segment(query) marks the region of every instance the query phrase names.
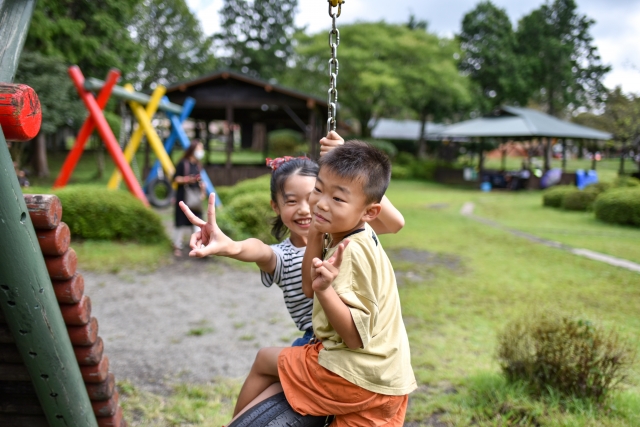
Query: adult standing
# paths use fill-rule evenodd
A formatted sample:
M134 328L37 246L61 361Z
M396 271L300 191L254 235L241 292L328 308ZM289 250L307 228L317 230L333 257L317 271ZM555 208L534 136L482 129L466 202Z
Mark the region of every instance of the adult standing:
M201 161L205 154L204 147L200 140L194 139L177 165L175 174L173 180L178 186L175 199L175 227L173 244L175 256L182 256L183 242L185 233L188 235L195 231L196 227L194 227L178 205L180 201L185 202L198 217L202 218L202 201L205 196L205 186L201 179L200 172L202 168ZM196 203L199 199L200 203Z

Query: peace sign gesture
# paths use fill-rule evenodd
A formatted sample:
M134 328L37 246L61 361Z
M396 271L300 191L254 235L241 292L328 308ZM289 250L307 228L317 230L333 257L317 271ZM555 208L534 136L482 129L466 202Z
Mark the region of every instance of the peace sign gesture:
M180 201L179 206L193 225L200 227L200 231L192 234L190 241L190 246L192 250L188 255L192 257L204 257L210 255L219 255L228 256L230 248L235 242L223 233L217 225L215 213L215 195L213 192L209 198L206 222L195 215L187 206L184 202Z
M323 261L318 258L313 258L311 275L312 279L312 288L314 292L318 292L323 291L328 288L336 277L338 276L344 253L346 247L349 243L348 238L338 245L338 247L334 254L327 260Z

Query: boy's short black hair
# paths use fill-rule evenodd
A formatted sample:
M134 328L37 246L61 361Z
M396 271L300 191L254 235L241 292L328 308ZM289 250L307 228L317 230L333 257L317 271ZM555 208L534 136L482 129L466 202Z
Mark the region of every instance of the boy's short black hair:
M362 186L366 199L366 203L379 203L384 195L389 184L391 173L391 165L388 157L384 153L365 142L357 140L351 140L342 145L335 148L322 157L319 162L320 169L325 169L342 178L346 178L362 181Z

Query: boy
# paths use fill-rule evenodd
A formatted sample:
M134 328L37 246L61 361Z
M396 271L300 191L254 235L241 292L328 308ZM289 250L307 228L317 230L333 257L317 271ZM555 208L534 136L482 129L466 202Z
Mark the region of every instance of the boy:
M312 320L317 343L301 347L261 349L239 396L235 412L236 417L260 401L283 390L288 401L296 412L306 415L336 415L333 426L403 426L408 394L417 387L410 363L410 348L402 319L399 297L392 267L377 237L369 225L380 213L380 203L390 180L390 163L385 155L363 142L350 141L326 154L319 162L320 167L315 187L309 198L313 219L303 266L303 289L307 295L314 295L314 304Z

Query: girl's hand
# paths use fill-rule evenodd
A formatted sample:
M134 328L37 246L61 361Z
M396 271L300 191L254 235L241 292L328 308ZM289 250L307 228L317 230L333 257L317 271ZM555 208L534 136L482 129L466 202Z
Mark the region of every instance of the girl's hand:
M347 239L338 245L336 252L327 260L323 261L318 258L314 258L312 262L311 276L312 278L312 288L314 292L320 292L325 290L330 286L334 279L338 276L345 248L349 244L349 240Z
M330 131L326 137L321 139L320 142L321 147L320 150L320 155L321 157L336 147L344 144L344 139L334 131Z
M235 242L223 233L217 225L215 217L215 195L213 192L209 198L207 217L207 222L204 221L191 212L184 202L180 201L179 205L191 223L196 226L200 227L200 231L192 234L190 241L190 246L193 250L188 255L192 257L204 257L210 255L220 255L227 256L232 246Z

